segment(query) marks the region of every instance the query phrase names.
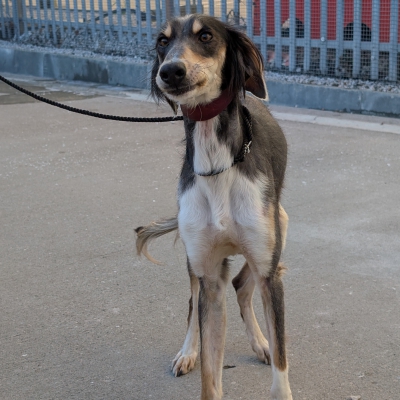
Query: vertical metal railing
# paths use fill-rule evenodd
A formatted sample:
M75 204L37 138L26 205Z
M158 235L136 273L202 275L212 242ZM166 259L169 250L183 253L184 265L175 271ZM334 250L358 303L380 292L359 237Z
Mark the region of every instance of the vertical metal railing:
M3 2L4 0L0 0L0 31L2 40L7 38L6 29L6 20L4 15L5 11L5 5L3 5ZM5 0L6 1L8 0Z
M354 0L354 22L353 29L354 27L353 36L353 66L352 73L353 77L357 77L360 71L361 66L360 62L361 52L361 10L362 0Z
M215 5L214 4L214 0L209 0L209 15L214 16L215 14L214 9Z
M121 4L121 0L116 0L116 5L117 19L118 25L117 23L118 36L119 42L122 42L123 38L122 23ZM126 13L126 10L125 11Z
M51 24L53 43L55 46L57 43L57 34L56 23L55 12L54 1L52 1L50 2L51 12ZM31 0L29 0L30 5L31 4ZM31 27L33 23L34 22L31 22Z
M274 66L275 68L280 69L282 62L282 51L281 28L281 4L280 0L274 0L274 18L275 38L274 43L275 47Z
M90 23L92 38L94 40L96 36L96 25L94 7L94 0L90 0Z
M399 2L392 0L390 10L390 39L389 62L389 80L394 81L396 79L397 72L400 71L400 65L397 65L397 62L400 63L400 60L398 55L399 51L398 37L399 25ZM397 80L400 80L400 76L397 76Z
M266 63L268 61L267 40L267 3L266 1L262 1L260 5L260 25L261 27L260 31L261 41L260 40L261 53ZM237 13L240 13L239 12L239 6L238 9ZM235 16L236 18L236 10L235 12ZM236 22L239 23L239 20Z
M372 0L372 23L371 46L371 79L377 80L379 76L379 42L380 20L380 0Z
M328 8L327 0L321 0L320 24L321 28L320 29L320 62L319 67L322 75L326 74L326 70L327 70L326 66L327 54L327 46L328 34L327 27L328 19L327 6Z
M296 24L296 0L290 0L289 3L289 71L294 72L296 68L296 37L297 33Z
M137 32L138 36L137 37L138 42L141 43L142 39L142 32L141 13L141 7L140 0L136 0L136 16Z
M150 44L151 44L153 40L152 39L151 19L151 11L150 0L146 0L146 29L147 43Z
M73 4L74 6L73 10L74 20L74 27L76 33L79 29L79 24L78 7L78 2L77 0L73 0Z
M336 30L335 35L336 39L335 48L335 68L337 71L340 63L340 58L343 51L343 37L344 18L343 20L344 14L344 0L335 0L337 1L336 6Z
M303 60L304 66L304 71L307 72L310 70L311 50L311 1L309 0L305 0L304 5L304 62Z
M132 22L131 5L130 0L126 0L125 4L126 6L126 13L127 25L127 29L128 37L132 37L133 33L132 26Z
M41 42L62 45L67 37L73 45L75 36L92 37L90 43L96 45L99 49L106 48L108 40L122 44L131 42L132 36L138 45L151 46L156 33L169 16L204 12L217 17L223 21L240 25L240 29L245 29L248 36L256 42L269 68L283 72L328 74L335 76L376 79L400 80L399 0L384 1L336 0L336 5L327 0L116 0L0 0L0 37L4 40L27 38L32 33L31 37L42 37ZM283 33L283 23L288 32Z
M113 34L113 26L114 28L113 19L113 13L111 0L107 0L107 21L108 23L106 27L107 28L110 40L112 40Z
M224 22L228 21L227 20L227 1L225 0L221 0L221 10L220 8L221 16L221 20Z

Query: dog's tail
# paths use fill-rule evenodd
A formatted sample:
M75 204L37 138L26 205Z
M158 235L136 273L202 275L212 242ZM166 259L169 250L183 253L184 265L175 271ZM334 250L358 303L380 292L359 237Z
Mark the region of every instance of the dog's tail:
M157 221L153 222L147 226L135 228L135 232L137 233L136 245L137 253L138 255L143 254L151 261L156 264L162 264L153 258L148 252L148 243L153 240L165 234L169 233L178 229L178 221L176 216L172 218L164 219Z

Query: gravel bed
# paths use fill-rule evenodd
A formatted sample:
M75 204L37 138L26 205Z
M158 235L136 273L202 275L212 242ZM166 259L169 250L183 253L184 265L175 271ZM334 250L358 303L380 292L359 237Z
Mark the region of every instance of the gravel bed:
M381 92L387 92L395 94L400 94L400 84L396 82L382 81L372 81L368 80L352 79L329 77L315 76L300 74L287 74L267 71L267 80L308 85L326 86L352 90L352 89Z
M102 39L98 37L94 39L87 37L83 38L65 39L62 47L55 47L48 42L37 45L32 44L33 37L29 36L27 43L3 41L0 40L0 46L45 52L50 52L81 57L128 62L142 63L146 64L152 61L155 54L151 45L139 44L133 39L122 43L115 40L110 40L109 36ZM360 90L380 92L386 92L400 95L400 85L398 82L376 81L330 77L316 76L301 74L291 74L276 72L266 71L267 81L274 81L331 87L353 90L355 89ZM81 47L83 45L93 50L81 50L73 48L74 46ZM91 41L90 46L88 46L88 41ZM83 42L77 44L77 40Z
M101 58L105 60L110 60L126 62L147 63L153 59L155 54L152 46L144 44L138 44L135 39L127 40L121 43L116 40L111 40L108 36L103 38L97 37L94 39L90 37L83 39L79 37L74 39L70 38L65 39L62 46L55 46L50 40L42 41L38 40L34 41L31 34L29 37L25 38L26 42L22 40L17 42L13 41L4 41L0 40L0 46L47 53L51 52L56 54L73 55L79 57L86 57ZM43 40L43 37L38 38Z

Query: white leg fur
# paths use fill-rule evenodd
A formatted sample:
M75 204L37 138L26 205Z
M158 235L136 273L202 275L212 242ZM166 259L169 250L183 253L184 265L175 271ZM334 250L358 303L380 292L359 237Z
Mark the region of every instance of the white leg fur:
M284 371L281 371L272 366L273 383L271 389L271 400L293 400L292 394L290 388L288 377L288 370Z
M198 307L199 293L199 282L197 277L191 274L190 279L191 283L192 309L188 323L188 327L184 343L181 349L172 362L172 371L176 377L186 374L191 371L194 367L198 352L199 332Z

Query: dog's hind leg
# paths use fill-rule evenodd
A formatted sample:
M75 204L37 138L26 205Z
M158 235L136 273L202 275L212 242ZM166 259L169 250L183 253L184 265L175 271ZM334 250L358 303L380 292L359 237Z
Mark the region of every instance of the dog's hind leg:
M271 389L271 396L272 400L292 400L292 396L288 378L288 366L285 343L284 304L284 295L282 278L285 268L279 261L286 234L288 222L288 217L281 206L270 204L268 208L266 221L267 242L265 246L262 241L257 241L257 238L264 239L263 230L256 236L248 236L247 241L249 252L246 257L253 275L253 278L260 290L264 311L267 329L267 335L273 379L273 383Z
M222 372L225 340L226 322L226 289L228 278L228 262L225 258L222 264L215 272L204 274L200 279L199 313L201 348L201 377L202 383L201 400L220 400L222 397Z
M271 396L272 400L292 400L292 395L290 389L288 378L288 367L285 344L284 311L284 297L283 285L281 279L281 275L284 268L282 264L279 264L274 274L267 278L260 276L257 277L262 299L267 326L267 335L270 347L271 363L273 375L273 382L271 390Z
M268 341L267 341L262 333L254 313L252 301L255 285L253 275L247 262L246 262L237 276L231 281L237 293L237 300L239 304L241 316L245 324L246 332L252 348L259 360L267 364L270 364L270 358Z
M254 313L252 301L255 286L255 282L253 275L247 262L246 262L237 276L231 281L237 293L237 298L240 308L241 315L246 327L246 332L252 348L260 361L270 364L270 359L269 346L268 342L262 333ZM282 252L285 246L288 223L288 215L280 204L279 207L279 218L280 230L282 238Z
M186 374L191 371L194 367L198 352L199 330L198 305L199 297L199 280L191 269L189 262L188 263L188 270L190 279L191 293L191 297L189 303L188 328L183 346L174 359L171 366L173 372L176 377Z

